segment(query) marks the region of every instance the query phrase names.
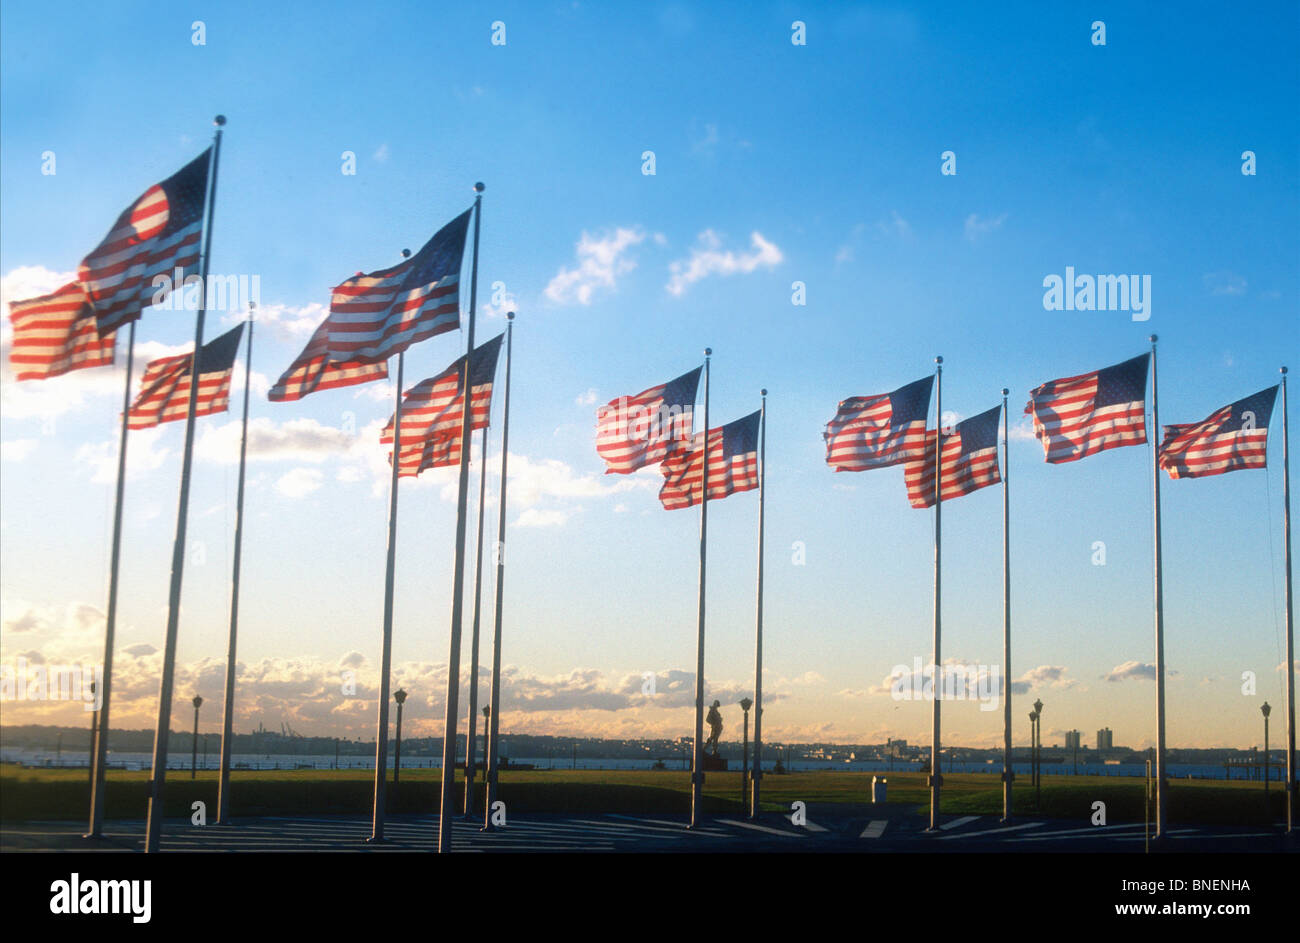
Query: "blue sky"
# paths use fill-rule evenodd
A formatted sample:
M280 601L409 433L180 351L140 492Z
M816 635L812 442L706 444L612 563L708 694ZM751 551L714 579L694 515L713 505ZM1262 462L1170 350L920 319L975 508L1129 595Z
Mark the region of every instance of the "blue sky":
M324 314L330 287L356 271L389 266L471 202L473 181L484 180L479 337L501 331L505 306L516 308L506 624L506 730L604 735L688 735L694 648L696 513L660 510L656 474L605 477L593 447L595 407L685 372L713 347L712 418L721 423L754 410L759 387L769 388L766 732L770 739L925 740L930 706L879 692L892 666L930 657L931 513L908 508L900 469L832 475L820 434L842 397L886 391L924 375L944 355L944 407L969 417L1010 389L1015 676L1045 701L1046 740L1109 725L1127 746L1152 741L1154 686L1139 667L1152 661L1150 447L1119 449L1067 466L1047 466L1020 413L1031 387L1138 355L1160 333L1161 420L1186 422L1276 382L1279 363L1296 365L1300 141L1295 6L1034 5L658 4L529 3L470 6L321 4L310 11L217 2L196 13L158 4L5 4L0 35L0 265L6 301L56 287L133 198L207 146L214 113L227 114L213 237L212 271L261 278L241 627L241 727L287 720L307 732L372 735L387 489L376 427L392 410L385 383L272 405L264 394ZM52 663L100 657L120 373L100 369L18 387L6 368L0 388L3 660L36 651ZM1169 740L1174 745L1246 744L1258 739L1258 702L1282 700L1281 411L1276 411L1267 471L1164 484ZM152 725L183 427L131 435L115 724ZM441 730L455 502L446 476L402 485L394 663L415 729ZM240 400L229 415L201 419L185 586L177 696L221 699ZM1001 494L990 488L945 506L944 654L972 664L1001 663ZM739 494L710 507L708 693L732 704L752 688L755 494ZM1151 275L1151 320L1116 311L1044 311L1043 278L1075 272ZM1001 713L958 702L945 711L945 734L957 743L1000 743ZM193 333L189 314L152 311L138 325L143 358L183 348ZM408 385L446 366L463 348L459 333L426 341L407 356ZM66 705L6 709L6 722L78 716ZM660 675L657 699L640 697L642 673ZM358 695L340 694L340 671L358 671ZM1243 671L1258 675L1258 695L1241 694ZM940 174L943 151L956 153L956 176ZM806 23L806 46L791 44L793 21ZM1106 46L1093 45L1092 21L1106 22ZM56 154L57 174L41 174L43 151ZM1244 150L1256 153L1256 175L1241 173ZM791 304L793 282L805 283L807 304ZM356 154L356 175L341 174L344 151Z

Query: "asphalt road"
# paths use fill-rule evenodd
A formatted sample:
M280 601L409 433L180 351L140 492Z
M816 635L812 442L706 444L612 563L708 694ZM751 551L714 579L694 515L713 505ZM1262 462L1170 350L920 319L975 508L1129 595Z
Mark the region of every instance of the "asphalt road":
M1003 825L996 816L945 816L938 831L929 832L921 816L895 809L868 816L838 814L834 808L812 806L803 825L793 825L788 817L769 812L756 822L733 816L710 818L695 829L687 829L685 818L599 814L534 814L508 820L507 827L481 832L481 820L456 819L452 850L461 852L748 853L938 853L993 852L1068 853L1081 851L1143 854L1147 846L1144 824L1093 825L1080 821L1028 818ZM166 821L161 849L174 852L428 852L436 847L437 816L390 816L383 844L368 843L369 818L341 817L259 817L242 819L230 826L193 826L187 818ZM101 841L82 839L82 823L56 822L21 823L0 828L0 852L130 852L143 848L144 820L111 821ZM1284 842L1281 830L1171 825L1166 839L1152 843L1152 851L1221 853L1296 851L1299 841Z

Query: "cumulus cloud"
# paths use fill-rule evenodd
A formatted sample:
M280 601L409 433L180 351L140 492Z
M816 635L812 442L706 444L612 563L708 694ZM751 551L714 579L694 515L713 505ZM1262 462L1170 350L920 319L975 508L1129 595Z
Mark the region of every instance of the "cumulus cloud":
M169 448L160 444L172 424L131 431L127 451L127 480L134 480L157 469L167 460L171 453ZM115 438L95 443L87 443L79 446L75 456L75 464L90 468L92 482L110 484L116 482L120 440Z
M305 468L296 468L280 477L276 483L276 488L279 493L291 499L302 498L319 489L323 482L323 474L319 469Z
M644 241L645 233L638 227L620 227L611 232L598 237L584 231L576 247L576 266L561 268L546 287L545 294L550 301L557 303L576 302L583 305L589 305L598 289L614 290L618 278L636 268L636 262L627 256L628 250Z
M972 212L966 219L964 225L965 238L973 242L1001 228L1008 216L1007 212L994 217L982 217Z
M21 462L36 449L38 442L34 439L17 439L0 442L0 461L11 462Z
M747 253L721 249L721 239L712 229L701 232L697 244L687 258L669 263L670 279L666 287L670 294L681 296L689 286L712 275L749 274L761 268L771 268L783 261L783 254L777 246L766 239L757 231L750 233L752 251Z
M1103 676L1104 680L1112 682L1128 680L1155 681L1156 669L1154 664L1136 661L1128 661L1116 666ZM1168 677L1176 677L1181 673L1175 670L1167 669L1166 673Z
M248 461L287 461L319 463L329 458L347 454L356 445L357 435L307 418L292 419L279 424L268 418L260 417L249 421L247 451ZM203 432L196 445L197 455L206 460L229 464L238 463L241 420L233 419L221 425L209 425Z

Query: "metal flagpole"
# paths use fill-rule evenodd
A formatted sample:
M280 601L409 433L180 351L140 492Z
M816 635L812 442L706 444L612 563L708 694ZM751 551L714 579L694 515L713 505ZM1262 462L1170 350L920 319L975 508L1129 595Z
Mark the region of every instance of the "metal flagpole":
M165 813L163 802L174 679L174 668L180 609L196 409L202 366L203 329L208 300L206 289L211 247L212 227L219 155L225 116L219 115L213 120L216 127L211 159L204 231L204 246L200 262L199 307L196 317L194 347L191 362L191 378L182 461L176 530L173 550L163 664L159 693L158 714L151 770L151 784L147 815L145 852L157 852L160 845L162 822Z
M217 814L216 824L229 824L229 787L234 693L236 669L236 652L244 502L246 453L251 377L251 353L253 338L255 302L249 301L248 334L246 354L245 383L238 478L231 600L231 610L224 698Z
M1003 675L1002 690L1004 702L1004 764L1003 777L1003 822L1010 822L1012 815L1012 783L1014 779L1012 756L1011 653L1010 579L1009 532L1009 416L1007 410L1007 397L1010 389L1003 388L1003 458L1002 465L1003 497L1003 601L1004 605L1003 632Z
M940 764L940 710L942 694L941 680L941 495L942 417L941 398L942 356L937 356L935 360L936 366L936 416L935 461L934 581L933 618L932 736L931 767L929 779L931 802L929 831L937 830L942 779Z
M93 746L90 813L87 838L99 838L102 834L106 748L108 732L112 666L115 631L124 491L131 393L135 320L129 323L128 332L126 370L120 438L113 531L110 556L110 577L106 619L105 650L102 675L97 689L100 701L96 719Z
M504 394L502 452L500 480L498 537L495 549L496 569L494 628L489 717L486 722L484 831L493 831L492 806L496 800L498 771L497 757L500 704L500 672L505 552L507 472L509 407L512 357L512 331L515 312L507 312L505 390Z
M477 533L476 574L472 623L471 658L464 807L466 817L472 816L474 808L473 791L476 761L476 723L480 634L482 566L486 473L487 429L485 425L481 435L480 479Z
M1165 766L1165 674L1163 618L1162 560L1159 448L1160 428L1158 417L1158 397L1156 345L1158 338L1154 333L1149 339L1151 343L1152 421L1155 446L1152 450L1153 461L1154 551L1154 583L1157 711L1156 782L1156 839L1164 837L1167 821L1167 786Z
M458 721L458 693L463 605L463 594L468 477L472 427L471 359L474 348L477 276L483 184L479 182L474 185L475 203L474 241L471 272L470 302L467 326L467 351L464 363L462 392L465 398L460 435L461 449L459 472L449 652L447 667L447 680L438 838L438 851L443 854L451 850L453 804L456 757L456 740Z
M1286 658L1287 736L1286 763L1287 778L1286 796L1286 833L1291 833L1294 827L1294 811L1297 789L1295 759L1295 696L1294 685L1295 663L1293 627L1292 570L1289 487L1289 444L1287 402L1287 369L1284 365L1281 369L1283 440L1283 503L1284 511L1283 526L1285 589Z
M760 416L758 545L757 574L755 691L754 702L755 715L754 734L754 755L752 768L750 818L757 818L760 810L760 781L762 776L761 757L762 680L762 656L764 552L765 470L766 389L763 389Z
M390 686L392 627L393 622L398 492L401 444L402 396L404 364L404 350L398 353L390 482L390 490L383 626L377 723L375 773L372 819L372 833L368 842L383 842L384 830L387 769L388 705ZM409 256L409 250L403 250L403 257Z
M701 496L700 538L699 543L700 557L698 595L697 656L695 694L695 716L690 827L695 828L700 822L704 776L703 761L704 643L705 621L705 579L706 571L709 434L709 379L711 348L706 348L704 367L704 415Z

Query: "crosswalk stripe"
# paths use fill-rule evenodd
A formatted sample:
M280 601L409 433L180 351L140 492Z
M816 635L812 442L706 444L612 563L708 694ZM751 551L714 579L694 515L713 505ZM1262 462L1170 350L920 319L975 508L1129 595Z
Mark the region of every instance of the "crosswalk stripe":
M787 837L800 838L805 837L801 834L789 831L737 820L719 820L726 824L749 829L765 833Z
M964 839L1040 827L1046 823L1040 822L1034 822L975 832L939 836L939 840L943 840Z
M811 821L805 820L805 821L802 827L813 833L824 833L828 831L825 827L816 824Z
M888 820L872 820L864 829L859 837L863 839L876 839L881 838L888 825Z
M942 824L938 827L943 830L949 830L957 828L974 821L978 820L979 816L973 815L968 815Z

